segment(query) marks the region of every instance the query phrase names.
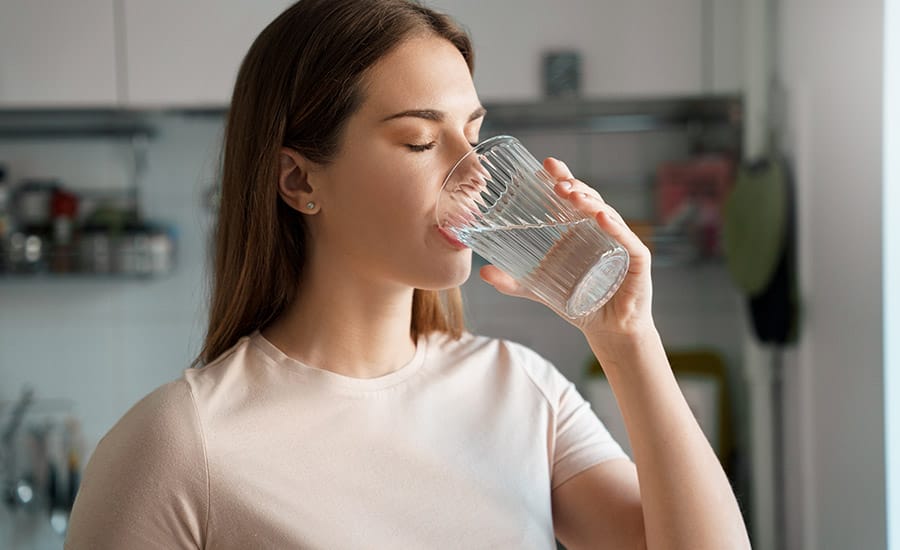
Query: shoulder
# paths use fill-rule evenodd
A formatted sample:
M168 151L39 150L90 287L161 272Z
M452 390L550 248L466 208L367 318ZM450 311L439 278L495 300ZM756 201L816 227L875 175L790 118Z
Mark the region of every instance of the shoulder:
M118 449L138 447L143 451L165 452L180 439L195 439L199 430L196 424L196 411L190 386L183 377L156 388L131 407L107 433L100 442L98 450L110 445Z
M186 379L182 377L156 388L141 399L127 411L99 442L91 461L97 463L130 463L133 468L143 463L149 468L164 467L170 468L181 465L193 468L204 462L202 432L191 388Z
M530 381L549 401L554 402L561 391L570 383L558 370L554 364L538 352L523 344L509 339L493 337L466 332L460 339L455 340L444 334L434 334L429 337L430 348L442 362L487 365L492 367L490 371L498 375L511 375L527 377Z
M511 340L466 332L458 339L454 339L447 334L434 332L428 336L429 346L433 353L443 357L466 358L474 356L487 358L523 366L531 366L537 364L546 364L547 360L535 351L525 345Z
M203 400L211 390L222 384L223 380L239 376L237 371L250 371L246 355L251 353L248 336L239 340L234 346L214 361L203 367L184 369L182 376L152 390L131 407L104 437L101 441L112 440L121 444L136 438L160 452L165 452L180 441L184 446L189 443L202 444L203 428L200 412Z
M99 442L84 471L72 514L65 548L165 548L194 546L201 541L206 528L208 473L204 440L190 388L184 377L156 388L127 411Z
M100 440L87 465L83 482L86 487L85 500L90 496L108 495L108 490L100 490L99 486L108 486L108 480L117 479L120 487L128 485L142 493L161 499L170 499L174 493L181 491L193 492L199 495L204 492L207 481L207 426L201 413L202 400L224 378L233 377L234 368L247 368L239 355L247 352L247 338L243 338L232 348L206 367L185 369L182 376L152 390L133 405ZM179 480L178 491L157 491L160 478Z
M225 395L235 398L252 391L252 387L260 382L271 369L266 369L265 366L276 366L273 359L260 349L259 340L254 333L240 338L233 346L221 354L216 359L201 367L185 369L183 378L202 418L209 420L208 412L205 407Z
M184 377L167 383L150 392L128 410L100 441L91 459L95 473L104 472L103 476L142 473L147 475L146 482L153 482L151 477L165 473L166 477L176 477L180 474L193 478L205 476L205 446L202 429L191 389Z

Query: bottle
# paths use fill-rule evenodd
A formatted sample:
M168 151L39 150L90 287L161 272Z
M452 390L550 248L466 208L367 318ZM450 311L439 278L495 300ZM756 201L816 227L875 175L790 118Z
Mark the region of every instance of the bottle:
M74 223L77 215L78 197L74 194L58 187L53 193L51 200L51 218L53 229L53 250L51 264L51 271L58 273L68 273L76 270L76 251L74 242Z
M26 179L17 187L14 199L14 209L17 231L11 236L11 256L14 272L37 273L45 271L48 265L49 253L52 249L53 231L50 206L52 197L59 184L55 179Z

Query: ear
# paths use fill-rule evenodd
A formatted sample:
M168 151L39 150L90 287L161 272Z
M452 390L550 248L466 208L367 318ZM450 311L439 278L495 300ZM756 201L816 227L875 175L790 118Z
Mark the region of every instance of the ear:
M316 196L315 190L311 184L309 174L314 164L295 150L282 146L279 157L279 175L278 188L279 194L284 202L297 211L309 214L318 212L320 197ZM315 207L311 209L306 206L310 203L314 203Z

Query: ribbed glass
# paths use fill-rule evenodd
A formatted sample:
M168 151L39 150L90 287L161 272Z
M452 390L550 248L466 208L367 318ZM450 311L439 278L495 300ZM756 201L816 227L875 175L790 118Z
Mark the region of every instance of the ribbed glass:
M532 291L556 310L573 319L589 314L605 304L622 283L628 268L628 255L624 248L600 229L596 221L578 211L554 192L554 180L518 140L509 136L497 136L481 143L456 163L445 181L437 205L438 224L453 233L459 240Z

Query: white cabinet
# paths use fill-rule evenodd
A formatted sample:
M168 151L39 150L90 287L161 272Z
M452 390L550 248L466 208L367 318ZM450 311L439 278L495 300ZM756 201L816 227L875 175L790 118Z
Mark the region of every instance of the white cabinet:
M743 68L743 2L758 0L706 0L707 5L706 20L708 25L705 31L708 39L706 68L711 72L705 87L705 92L722 93L737 93L743 90L744 75Z
M582 53L582 95L594 98L688 95L739 90L740 37L737 33L741 2L754 0L561 0L554 2L539 0L435 0L432 4L451 15L470 31L476 51L475 81L483 100L534 100L542 95L541 57L544 50L573 49Z
M237 70L252 41L293 0L1 0L0 5L0 107L201 107L221 108L229 103ZM734 92L741 90L741 4L747 0L511 0L432 0L429 4L450 14L469 30L476 48L476 83L483 100L532 100L542 97L542 53L548 50L575 49L582 53L582 95L593 98L622 98Z
M107 107L117 104L116 56L113 0L3 0L0 4L0 108L59 107Z
M219 107L228 104L239 65L252 42L262 29L290 4L290 0L153 0L117 0L123 2L126 81L124 102L130 107L184 106Z

